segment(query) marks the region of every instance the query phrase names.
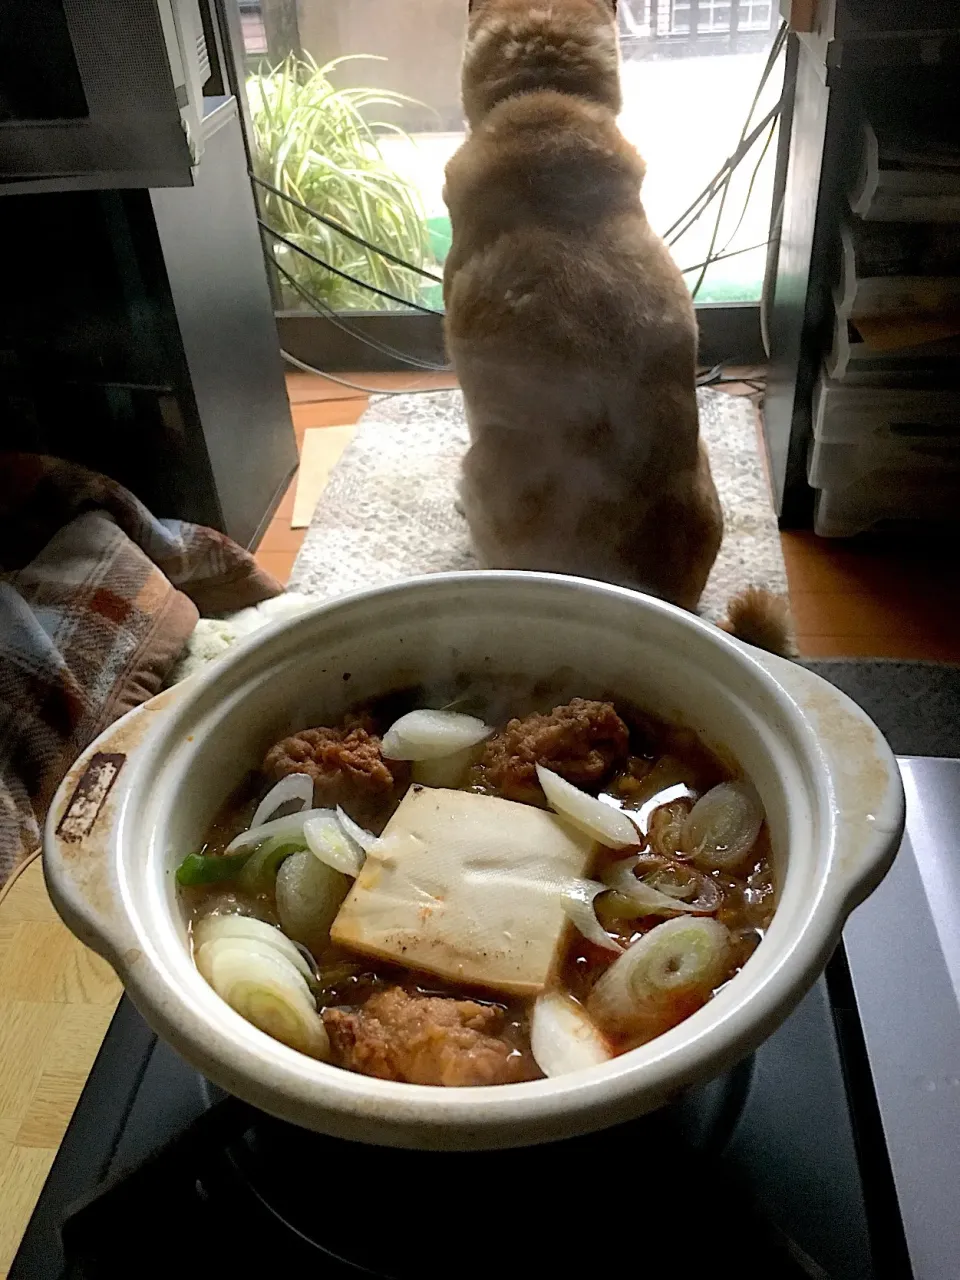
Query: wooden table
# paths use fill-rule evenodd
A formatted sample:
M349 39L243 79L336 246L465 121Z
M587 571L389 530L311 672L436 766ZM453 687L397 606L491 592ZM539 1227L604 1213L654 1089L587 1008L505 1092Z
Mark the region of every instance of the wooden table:
M121 986L110 966L75 939L58 918L47 894L38 857L28 864L0 899L0 1276L5 1278L122 991Z

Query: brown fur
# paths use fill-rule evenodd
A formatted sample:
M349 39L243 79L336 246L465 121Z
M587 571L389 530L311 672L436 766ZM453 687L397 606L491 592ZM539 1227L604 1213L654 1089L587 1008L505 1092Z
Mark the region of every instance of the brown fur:
M740 592L728 602L726 619L719 624L722 629L742 640L759 648L786 657L796 657L793 639L793 631L788 601L766 589L752 586Z
M462 500L478 555L490 567L555 570L637 586L694 610L720 545L723 518L699 433L695 392L696 324L688 291L664 244L648 224L639 196L644 166L615 123L620 97L614 6L609 0L474 0L464 60L462 100L473 131L447 166L445 194L454 231L444 281L447 343L463 389L472 443L463 467Z

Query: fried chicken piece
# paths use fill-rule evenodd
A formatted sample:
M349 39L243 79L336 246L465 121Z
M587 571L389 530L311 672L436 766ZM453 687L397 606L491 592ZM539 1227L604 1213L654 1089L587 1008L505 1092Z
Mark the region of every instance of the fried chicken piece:
M354 820L379 832L402 796L409 779L409 764L383 758L380 737L375 734L369 718L348 717L341 729L321 727L303 730L277 743L268 752L261 767L263 772L273 783L292 773L305 773L314 779L314 803L319 807L333 807L339 804Z
M461 1086L509 1083L531 1077L530 1064L496 1033L504 1027L504 1010L467 1000L407 994L400 986L372 995L358 1011L329 1007L322 1014L335 1062L342 1067L379 1078L416 1084Z
M542 794L536 775L536 765L541 764L577 786L596 789L628 753L630 731L610 703L574 698L569 704L556 707L548 714L535 713L523 719L514 719L488 742L478 768L480 783L505 798L521 802L542 802Z

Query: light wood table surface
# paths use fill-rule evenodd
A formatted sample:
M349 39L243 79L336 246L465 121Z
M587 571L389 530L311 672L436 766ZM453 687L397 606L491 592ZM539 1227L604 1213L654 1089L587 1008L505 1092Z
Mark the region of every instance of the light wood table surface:
M36 857L9 886L0 899L0 1276L5 1278L122 991L110 966L72 936L57 916L46 891L40 859Z

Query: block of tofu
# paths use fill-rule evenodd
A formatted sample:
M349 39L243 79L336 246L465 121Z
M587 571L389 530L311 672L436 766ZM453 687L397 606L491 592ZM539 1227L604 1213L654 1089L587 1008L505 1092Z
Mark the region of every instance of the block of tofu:
M364 866L332 925L331 937L337 944L460 983L474 984L519 996L541 992L551 975L566 922L560 899L563 882L585 874L592 860L595 842L552 814L530 806L482 794L414 786L407 793Z

